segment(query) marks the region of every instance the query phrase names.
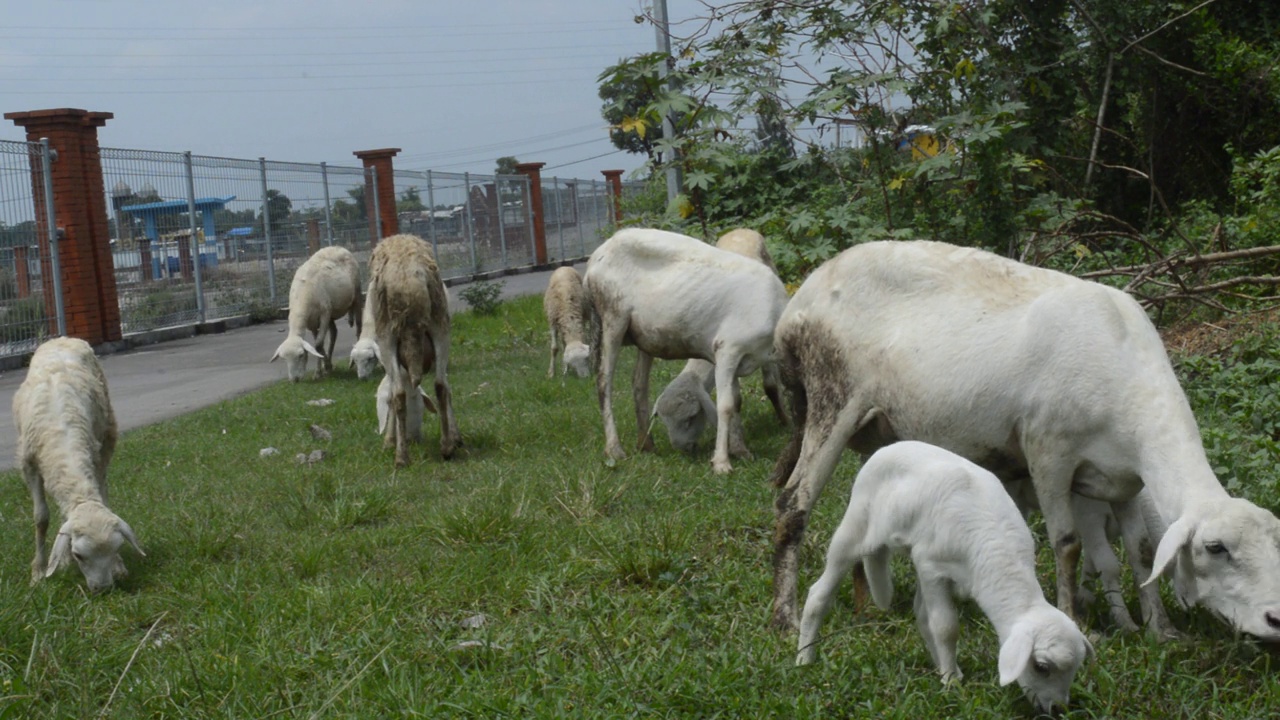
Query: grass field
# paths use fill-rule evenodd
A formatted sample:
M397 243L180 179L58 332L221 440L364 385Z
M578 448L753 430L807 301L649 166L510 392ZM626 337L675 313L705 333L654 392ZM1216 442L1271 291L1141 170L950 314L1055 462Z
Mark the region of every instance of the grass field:
M452 462L440 461L435 418L410 467L397 471L375 432L373 384L344 370L323 381L285 384L122 437L110 474L113 508L136 529L148 556L124 555L131 574L116 591L90 598L74 568L30 589L31 542L30 499L16 471L0 480L0 717L228 718L511 717L824 717L974 718L1027 716L1032 710L1015 687L997 687L995 634L975 606L964 607L959 653L965 682L944 690L916 631L910 608L914 582L907 564L898 563L896 607L856 614L845 596L828 619L820 664L794 668L795 640L766 629L771 591L772 489L765 482L785 438L755 380L747 384L745 422L754 460L740 461L728 478L711 474L708 449L694 459L673 451L660 432L657 450L606 468L592 381L546 379L546 336L538 297L505 303L496 317L457 316L450 373L464 448ZM1188 641L1162 645L1111 633L1100 610L1093 621L1104 636L1074 685L1072 717L1273 718L1280 696L1272 651L1237 637L1200 611L1184 612L1167 603ZM848 456L818 503L802 558L802 589L817 578L826 544L843 511L856 460ZM634 443L628 365L614 394L622 436ZM658 362L654 394L680 367ZM298 465L293 457L320 448L327 457L314 465ZM1222 368L1201 363L1198 383L1210 383ZM1050 588L1051 559L1041 553L1041 584ZM331 442L312 439L312 423L332 431ZM336 401L325 408L306 404L317 397ZM1213 423L1230 419L1207 409Z

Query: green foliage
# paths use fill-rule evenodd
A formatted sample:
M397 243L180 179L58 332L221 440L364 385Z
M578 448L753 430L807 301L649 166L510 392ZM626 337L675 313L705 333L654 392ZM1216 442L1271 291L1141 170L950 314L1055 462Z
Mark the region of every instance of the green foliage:
M144 286L130 296L128 300L122 304L122 322L127 332L151 329L189 320L198 311L198 304L193 285L187 286L180 285L172 287L157 284L150 286Z
M497 282L480 281L469 284L458 293L461 298L466 301L473 312L482 315L495 315L501 303L501 294L505 284L502 280Z
M422 200L419 189L415 186L411 186L403 191L396 203L396 208L397 212L415 212L425 210L425 205Z
M6 302L0 308L3 319L0 323L0 342L13 343L29 340L40 340L48 331L48 324L43 296L37 294Z

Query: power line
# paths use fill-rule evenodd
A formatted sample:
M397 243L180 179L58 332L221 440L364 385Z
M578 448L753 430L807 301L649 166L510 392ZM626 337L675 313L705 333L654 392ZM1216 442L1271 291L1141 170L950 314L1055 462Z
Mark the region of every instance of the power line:
M369 56L436 55L461 52L457 49L346 51L330 50L311 52L242 52L204 53L183 52L176 57L189 58L258 57L302 57ZM81 53L53 52L45 53L0 51L0 57L37 58L45 57L60 58L131 58L161 60L171 56L167 54L124 53ZM589 45L576 44L567 46L505 47L501 50L521 53L526 53L550 50L618 49L619 45L615 44Z
M555 169L569 166L620 153L625 151L617 149L613 151L561 164L544 167L543 170Z
M520 153L529 156L535 156L543 153L552 152L595 143L602 141L606 141L610 138L603 137L587 141L569 144L555 147L530 150ZM458 167L497 159L493 157L487 156L447 164L435 165L435 167L440 168Z
M474 87L501 87L552 84L563 85L569 78L559 77L555 78L512 81L424 84L380 86L260 88L217 89L203 86L199 89L186 88L142 90L114 90L11 91L8 97L58 94L94 95L99 96L160 95L199 95L204 96L221 95L330 92L465 88Z
M550 132L523 138L437 152L420 153L398 156L400 160L412 159L417 160L433 160L446 159L462 155L487 152L520 145L552 139L591 130L603 129L599 123L591 124Z

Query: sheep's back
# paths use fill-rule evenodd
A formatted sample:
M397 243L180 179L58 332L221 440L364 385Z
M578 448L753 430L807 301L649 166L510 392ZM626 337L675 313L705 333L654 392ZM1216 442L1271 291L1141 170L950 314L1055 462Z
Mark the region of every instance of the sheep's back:
M428 244L416 236L401 234L383 239L376 247L370 262L370 280L369 300L378 334L391 334L401 337L409 333L423 334L447 319L447 299L437 266Z
M585 298L581 277L573 267L561 267L552 274L548 287L544 295L544 308L549 322L555 327L557 334L568 342L581 341L584 327Z

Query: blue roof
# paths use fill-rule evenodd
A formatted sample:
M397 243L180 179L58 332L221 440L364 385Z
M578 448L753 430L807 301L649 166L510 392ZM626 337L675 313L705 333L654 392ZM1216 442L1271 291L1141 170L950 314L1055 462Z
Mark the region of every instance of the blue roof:
M120 210L136 214L172 214L185 212L189 209L188 200L175 200L173 201L162 201L122 206ZM227 203L237 198L233 196L197 198L194 202L195 208L201 211L222 209Z
M252 234L254 228L248 227L238 227L231 229L223 234L230 236L248 236Z

